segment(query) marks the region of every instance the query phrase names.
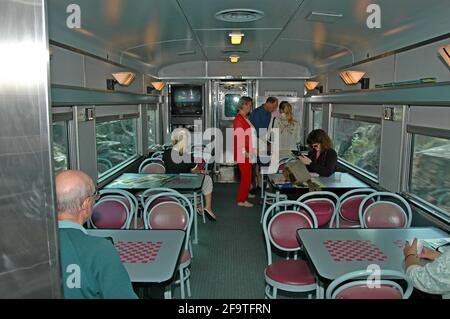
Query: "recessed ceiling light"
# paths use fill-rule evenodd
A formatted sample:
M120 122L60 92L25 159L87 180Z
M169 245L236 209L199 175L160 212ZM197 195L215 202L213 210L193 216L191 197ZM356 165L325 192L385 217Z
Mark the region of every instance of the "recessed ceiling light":
M244 34L238 31L237 32L233 32L229 34L230 40L231 40L231 44L236 45L240 45L242 43L242 39L244 36Z
M252 9L228 9L220 11L215 14L216 19L227 22L238 23L251 22L259 20L263 18L265 14L261 11Z
M239 62L240 57L237 55L232 55L228 58L230 58L230 62L232 63L236 63Z

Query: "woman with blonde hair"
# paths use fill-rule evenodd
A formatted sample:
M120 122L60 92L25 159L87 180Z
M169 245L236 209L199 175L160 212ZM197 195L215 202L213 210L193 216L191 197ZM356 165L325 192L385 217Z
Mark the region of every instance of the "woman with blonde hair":
M269 125L269 140L272 144L272 148L274 147L274 139L277 135L274 134L274 130L277 129L279 130L279 150L279 158L283 158L288 157L292 155L292 150L297 150L297 143L300 138L300 127L298 122L294 117L292 105L286 101L282 101L279 106L279 111L280 115L278 117L272 118L271 122ZM272 149L272 154L276 150Z
M199 215L206 212L209 219L215 221L217 218L212 209L212 202L213 182L211 177L205 173L204 167L204 163L198 164L194 163L196 162L193 154L189 152L188 146L190 145L189 138L190 140L190 133L185 129L176 129L172 134L172 141L173 147L165 151L163 155L163 159L167 174L173 174L191 173L200 174L205 174L202 186L202 192L205 197L205 206L202 212L198 210Z

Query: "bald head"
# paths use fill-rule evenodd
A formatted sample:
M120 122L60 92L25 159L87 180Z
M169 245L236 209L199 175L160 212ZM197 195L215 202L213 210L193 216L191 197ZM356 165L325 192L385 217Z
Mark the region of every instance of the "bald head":
M68 170L60 173L56 176L55 184L56 184L57 207L58 213L70 213L74 214L80 211L85 200L95 192L95 186L92 180L88 175L81 171Z

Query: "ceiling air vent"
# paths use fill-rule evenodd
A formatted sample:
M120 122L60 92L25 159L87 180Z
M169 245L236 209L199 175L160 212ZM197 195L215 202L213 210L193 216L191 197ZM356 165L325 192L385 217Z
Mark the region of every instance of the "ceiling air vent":
M320 12L316 11L312 11L307 15L306 20L316 22L329 23L333 23L342 18L343 14L338 13L334 12L324 12L326 11Z
M215 14L216 19L227 22L237 23L250 22L256 21L262 19L264 16L264 12L258 10L250 9L229 9L227 10L220 11Z

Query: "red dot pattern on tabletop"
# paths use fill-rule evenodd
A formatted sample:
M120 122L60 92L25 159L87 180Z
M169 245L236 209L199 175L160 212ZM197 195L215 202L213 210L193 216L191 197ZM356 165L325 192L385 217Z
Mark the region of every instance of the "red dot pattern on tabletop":
M156 242L130 242L118 241L115 245L115 247L120 256L122 263L129 263L133 264L140 263L146 264L156 260L163 242L160 241Z
M363 262L367 261L372 262L383 262L388 258L372 241L368 240L328 240L323 242L324 247L325 246L333 260L337 262L346 262L356 261Z
M405 244L405 240L398 240L394 241L394 244L398 247L402 249L403 249Z

